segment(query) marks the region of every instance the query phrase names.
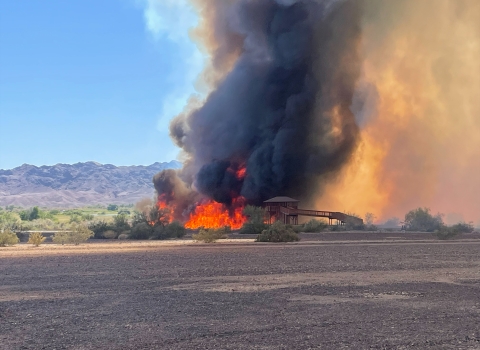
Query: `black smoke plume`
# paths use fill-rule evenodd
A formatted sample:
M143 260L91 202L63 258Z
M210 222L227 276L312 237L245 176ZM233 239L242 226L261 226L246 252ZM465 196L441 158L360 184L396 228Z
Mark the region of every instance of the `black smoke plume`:
M271 197L285 195L308 201L320 191L325 180L336 173L349 158L357 143L358 128L350 108L360 68L359 55L360 33L360 1L278 0L238 0L226 2L218 7L211 25L220 48L214 59L221 59L222 39L235 38L229 45L238 45L228 50L239 53L232 70L221 80L202 106L173 120L170 127L171 136L189 157L180 173L166 172L157 175L153 181L159 195L166 194L170 202L176 201L177 217L201 196L229 205L239 195L244 196L249 204L259 204ZM240 179L235 172L246 166L246 177Z

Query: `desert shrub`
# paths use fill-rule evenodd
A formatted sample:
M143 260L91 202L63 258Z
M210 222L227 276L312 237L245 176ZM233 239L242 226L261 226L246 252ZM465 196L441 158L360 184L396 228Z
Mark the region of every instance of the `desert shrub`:
M170 238L181 238L185 236L186 232L186 230L184 226L180 223L176 221L175 221L165 226L165 232L169 239Z
M254 223L246 222L241 228L239 231L240 234L259 234L268 227L268 225L264 223Z
M224 227L226 228L212 229L205 229L203 228L199 230L198 234L194 234L193 233L192 238L197 241L202 241L206 243L213 243L220 239L223 239L227 237L227 232L229 232L229 228Z
M470 233L474 231L474 229L473 224L461 223L459 223L452 226L447 226L443 225L438 229L434 231L434 235L439 239L444 240L453 238L459 234L464 233Z
M318 220L313 219L302 225L302 228L303 232L308 232L313 233L320 232L324 230L328 227L328 224L326 222Z
M418 208L410 211L405 215L404 225L407 231L412 231L433 232L437 231L441 231L444 227L442 216L440 213L434 216L430 213L430 208Z
M37 247L41 245L45 240L46 238L39 232L32 232L34 233L30 233L28 243L32 244Z
M69 232L69 239L68 243L72 243L73 244L78 245L81 243L85 242L95 234L90 230L89 230L87 226L83 225L78 225L74 227L73 228L71 232Z
M126 215L120 214L121 215L117 215L114 217L113 230L115 231L119 234L124 231L129 230L130 230L131 227L129 223L128 224L128 219Z
M104 221L98 221L90 223L88 227L94 234L93 238L100 239L105 238L104 235L105 231L113 230L113 226Z
M260 234L258 236L256 242L292 242L300 240L296 232L290 227L286 225L279 221L278 221L271 225L265 230Z
M165 240L169 238L167 235L165 228L165 226L158 224L159 225L154 225L152 228L152 233L150 237L148 238L155 240Z
M113 239L117 238L117 232L116 232L113 230L108 230L104 232L103 233L103 237L106 239Z
M471 233L474 231L474 227L473 223L469 223L461 222L462 223L458 223L452 226L452 229L456 230L459 233Z
M142 222L135 224L132 228L129 237L131 239L138 240L142 240L149 239L153 234L153 229L148 223L144 222Z
M453 227L443 226L441 228L437 229L434 233L434 234L438 239L445 240L454 238L459 232L458 230Z
M72 226L71 231L56 232L52 239L54 243L59 244L73 244L78 245L86 241L95 234L84 225L75 225L77 226Z
M56 232L52 238L52 240L54 243L63 245L67 243L68 243L69 233L67 232Z
M292 229L293 231L297 233L301 233L304 232L304 228L303 224L301 225L289 225Z
M250 205L248 205L243 209L243 213L247 218L247 220L242 227L239 232L241 234L259 234L269 226L265 222L266 211L263 208Z
M127 240L129 238L129 234L123 233L118 236L118 240Z
M14 245L18 243L19 241L19 239L17 235L13 232L9 230L5 230L2 232L0 232L0 247L2 247Z

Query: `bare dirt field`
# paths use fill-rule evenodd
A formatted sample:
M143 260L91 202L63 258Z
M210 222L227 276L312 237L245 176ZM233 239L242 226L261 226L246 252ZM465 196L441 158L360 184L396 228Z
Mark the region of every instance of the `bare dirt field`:
M77 247L51 245L35 248L25 245L0 249L0 349L327 349L480 349L480 240L478 235L465 236L453 241L437 241L426 235L393 234L355 235L330 233L303 235L303 240L297 244L260 244L246 240L212 244L194 244L187 240L178 242L129 242L89 243Z

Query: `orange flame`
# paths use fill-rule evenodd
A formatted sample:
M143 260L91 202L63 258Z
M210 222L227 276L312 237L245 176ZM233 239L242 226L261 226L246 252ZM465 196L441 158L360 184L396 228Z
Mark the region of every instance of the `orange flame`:
M243 180L245 178L246 174L246 169L247 171L246 167L241 167L240 169L236 171L236 178L239 180Z
M158 196L157 206L159 211L161 211L159 210L165 211L165 218L168 223L169 223L173 222L173 218L171 214L173 212L175 208L167 204L167 202L163 193L162 195Z
M212 200L204 204L198 205L190 216L189 220L186 222L185 227L191 229L197 229L201 227L210 228L219 228L229 226L233 229L237 229L241 228L247 219L243 214L244 202L245 200L242 196L235 199L233 204L234 208L233 210L229 210L224 204L218 203Z

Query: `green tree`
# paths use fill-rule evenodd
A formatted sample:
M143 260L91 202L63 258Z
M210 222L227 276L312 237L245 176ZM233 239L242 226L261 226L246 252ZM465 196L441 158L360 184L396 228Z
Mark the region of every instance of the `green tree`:
M40 208L39 210L38 206L34 206L36 207L33 207L30 213L29 220L32 221L40 218Z
M107 210L112 211L117 211L118 209L118 205L112 204L111 204L107 206Z
M247 218L247 220L242 227L239 232L241 234L259 234L269 226L265 223L265 219L266 213L264 208L250 205L248 205L243 209L243 213Z
M440 230L444 225L442 215L438 214L434 216L430 213L430 208L418 208L408 212L405 216L404 223L406 230L412 231L429 232L433 232L436 230Z
M19 214L14 212L7 211L5 212L0 213L0 231L3 230L9 230L11 231L20 230L22 225L22 221Z

